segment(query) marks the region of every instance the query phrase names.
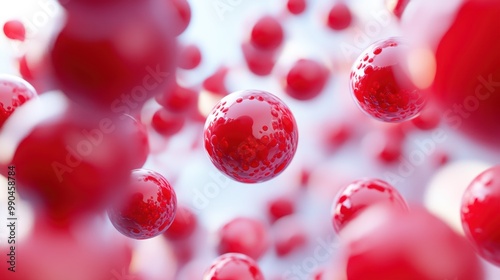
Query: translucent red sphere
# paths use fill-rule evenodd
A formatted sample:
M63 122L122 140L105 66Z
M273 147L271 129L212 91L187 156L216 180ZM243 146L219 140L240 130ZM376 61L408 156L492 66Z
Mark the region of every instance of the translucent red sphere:
M169 182L160 174L154 171L143 169L137 169L132 171L130 179L130 187L124 186L125 197L120 201L108 208L108 215L112 224L119 232L128 237L136 239L148 239L164 233L172 223L176 215L177 201L175 192Z
M249 257L245 255L236 253L229 253L221 256L216 259L205 273L202 280L264 280L264 277L260 269L255 261Z
M206 120L204 132L204 146L213 164L226 175L237 181L248 183L255 183L267 181L279 175L289 165L295 154L298 142L298 129L293 114L283 101L268 92L257 90L246 90L233 93L221 99Z
M358 58L351 69L350 80L350 88L355 101L359 106L363 112L378 120L388 122L400 122L412 119L417 116L424 107L426 100L424 92L415 87L403 70L400 60L405 50L405 46L400 43L398 39L390 38L375 43L368 47Z
M461 209L462 224L466 235L472 242L474 246L481 256L497 266L500 266L500 218L497 213L500 211L500 166L496 166L485 171L475 178L464 193Z
M355 181L348 185L341 191L334 201L332 207L332 222L336 232L340 232L342 228L369 207L374 205L383 204L390 207L395 211L407 211L408 207L405 200L394 187L384 181L377 179L364 179Z
M37 94L35 90L29 83L22 79L15 76L9 75L0 75L0 129L8 118L14 111L18 107L25 103L27 101L37 96Z

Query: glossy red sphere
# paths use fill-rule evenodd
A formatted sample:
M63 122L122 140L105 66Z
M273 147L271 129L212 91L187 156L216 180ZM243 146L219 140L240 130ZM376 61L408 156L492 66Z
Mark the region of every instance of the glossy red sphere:
M385 214L375 211L367 210L355 221L345 228L345 236L341 236L346 244L344 260L346 265L346 279L353 280L374 280L387 279L426 280L449 279L485 279L482 264L470 245L465 238L457 233L441 220L420 207L412 207L411 212L399 212L395 213L390 210Z
M29 83L22 79L15 76L7 75L0 75L0 129L9 117L15 110L17 108L22 105L29 100L38 96L35 90Z
M353 19L352 14L349 7L343 1L339 1L332 6L329 11L327 18L327 26L331 29L337 31L346 29L350 26Z
M21 21L17 20L10 20L5 23L3 27L3 31L6 37L10 39L14 40L25 41L26 31L24 24Z
M242 254L234 253L229 253L218 257L212 264L208 270L204 273L203 280L264 280L264 277L257 264L254 260L247 256Z
M284 81L284 91L291 97L298 100L309 100L314 98L320 94L324 88L329 78L329 71L325 66L314 60L308 59L300 59L294 63L288 72Z
M397 40L399 39L391 38L385 40L379 41L368 47L358 58L351 69L350 82L350 88L355 101L359 106L363 112L378 120L386 122L402 122L416 117L424 107L426 100L424 92L415 87L404 73L402 66L400 64L400 56L406 47Z
M138 157L141 153L142 146L131 135L133 123L98 115L91 115L74 107L69 107L66 111L51 118L42 121L34 126L19 143L13 156L12 163L18 170L17 174L18 190L20 195L32 203L38 211L44 212L51 219L62 224L67 223L77 217L103 210L110 202L121 197L123 187L127 185L130 170L141 163L142 159ZM31 121L30 112L22 111L26 119ZM49 107L53 104L44 104ZM13 117L20 116L16 113Z
M175 191L167 180L160 174L154 171L143 169L136 169L132 171L130 178L130 187L122 190L126 193L124 199L108 208L108 215L112 224L119 232L128 237L136 239L148 239L164 233L172 223L176 215L177 201Z
M268 92L257 90L246 90L233 93L221 99L206 120L204 132L204 146L213 164L226 175L237 181L248 183L256 183L269 180L277 176L289 165L295 154L298 142L298 130L293 114L283 101Z
M383 204L391 207L394 211L401 212L407 211L408 207L405 200L394 187L384 181L377 179L364 179L355 181L348 185L342 190L340 192L335 199L332 206L332 220L333 226L336 232L340 232L345 226L347 224L368 208L375 205Z
M483 258L499 267L500 265L500 219L497 214L500 210L500 166L495 166L485 171L475 178L464 193L461 209L462 224L466 235L473 243L476 249Z
M284 31L282 26L280 22L275 18L271 16L263 16L256 22L251 31L250 42L255 48L265 50L274 50L281 46L283 42L284 38Z
M177 208L175 217L172 223L169 228L165 231L164 236L172 240L176 240L185 239L191 236L195 231L198 225L197 217L192 210L185 206L179 205Z
M49 53L54 72L53 78L57 86L72 100L82 105L116 113L129 113L138 111L147 100L166 89L173 81L177 55L175 37L173 33L166 2L161 5L160 1L128 1L114 8L112 17L108 15L110 7L105 6L99 9L72 9L68 11L67 20L61 30L56 36ZM157 11L161 9L165 9L164 14Z
M302 13L306 10L307 6L307 4L306 0L288 0L287 3L287 8L289 12L295 15L298 15Z
M267 250L269 246L269 236L268 231L264 224L260 221L252 218L239 217L230 221L221 228L218 233L218 254L231 253L240 253L248 256L257 261Z

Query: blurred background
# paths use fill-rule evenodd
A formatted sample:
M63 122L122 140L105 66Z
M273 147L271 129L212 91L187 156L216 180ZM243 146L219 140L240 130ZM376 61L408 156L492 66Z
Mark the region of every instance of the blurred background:
M148 101L141 112L142 120L148 128L151 152L144 167L160 172L170 181L176 190L179 203L189 208L196 214L199 225L189 245L177 245L161 237L143 241L130 241L118 234L104 216L86 226L88 230L80 230L81 238L98 244L84 259L97 255L112 257L115 248L105 252L104 244L111 241L129 243L133 249L131 267L115 267L109 272L108 279L201 279L203 272L217 255L217 230L235 217L250 217L265 221L272 235L299 232L308 240L285 256L278 256L272 247L258 261L266 279L313 279L311 275L325 267L334 267L342 247L331 225L331 204L339 189L356 179L370 177L385 180L395 186L409 203L422 204L450 224L453 229L462 234L459 211L462 192L476 175L498 162L498 153L471 140L442 123L423 129L418 120L397 124L381 123L362 113L354 102L349 89L349 78L351 66L362 51L375 41L402 35L399 20L390 11L385 0L346 0L354 19L346 30L332 31L326 24L327 12L335 0L309 0L307 9L298 16L288 13L285 0L189 0L192 14L189 26L178 38L179 44L194 44L200 48L202 60L199 66L191 70L177 69L177 83L200 92L198 107L203 115L211 110L214 98L201 85L205 79L222 67L229 69L224 81L229 92L246 89L265 90L278 96L293 110L299 129L299 146L291 165L278 177L265 183L243 184L228 179L211 164L202 145L203 121L188 121L179 132L168 138L157 133L151 126L151 116L160 106L153 100ZM65 13L55 0L18 0L1 2L0 24L12 19L20 19L27 29L26 40L22 43L0 36L0 73L19 75L19 59L28 51L34 53L55 33ZM256 76L248 70L241 48L242 43L247 40L252 24L263 14L274 15L283 24L285 40L270 76ZM290 97L283 91L283 81L287 71L296 60L303 58L314 59L324 64L331 73L325 87L319 96L311 100L301 102ZM295 213L280 225L269 222L268 213L269 202L279 197L291 198L295 204ZM33 208L19 198L17 238L20 243L33 233ZM66 240L46 237L50 245L34 247L44 251L39 253L41 259L65 253ZM332 244L327 259L315 260L310 266L307 261L321 244ZM500 269L483 262L490 280L500 278ZM0 221L6 221L6 191L1 191ZM188 248L192 251L186 261L179 261L180 248ZM0 226L0 245L4 246L8 235L5 226ZM397 133L405 133L404 141L394 142ZM294 266L302 267L303 275L292 271ZM0 186L6 185L5 178L0 177ZM25 264L19 262L18 269L22 270Z

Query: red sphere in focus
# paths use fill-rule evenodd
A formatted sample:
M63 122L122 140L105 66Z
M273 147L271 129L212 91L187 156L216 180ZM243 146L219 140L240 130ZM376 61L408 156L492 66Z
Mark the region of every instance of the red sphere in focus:
M247 183L255 183L267 181L279 175L289 165L295 154L298 142L298 131L294 116L286 104L275 96L265 91L253 90L247 90L232 93L219 101L206 120L204 132L204 146L213 164L221 171L236 181Z
M108 215L112 224L119 232L128 237L136 239L148 239L164 233L172 223L176 214L177 200L175 192L169 182L160 173L145 169L134 169L130 176L130 187L122 190L125 194L122 200L112 205L108 209Z
M358 58L351 69L350 82L350 88L355 101L359 106L363 112L378 120L388 122L402 122L416 117L424 107L426 100L424 92L415 87L404 72L400 61L402 53L408 48L401 44L398 39L392 38L376 42L367 48Z

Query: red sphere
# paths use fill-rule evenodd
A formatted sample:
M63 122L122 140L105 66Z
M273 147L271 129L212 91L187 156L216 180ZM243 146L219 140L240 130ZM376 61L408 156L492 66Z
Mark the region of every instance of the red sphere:
M294 214L295 210L295 202L292 198L283 196L275 198L268 202L267 209L268 215L270 219L272 222L276 221L285 216L289 215Z
M204 146L213 164L223 173L237 181L248 183L255 183L267 181L277 176L289 165L295 154L298 142L298 130L293 114L283 101L268 92L256 90L247 90L233 93L223 98L216 106L207 118L204 131Z
M308 243L308 238L307 233L303 225L296 215L290 215L281 218L274 223L272 229L274 237L274 248L276 253L278 257L284 257L289 255L304 247Z
M495 166L485 171L475 178L464 193L461 210L462 223L466 236L471 240L479 254L488 261L500 267L500 220L498 213L500 210L500 166Z
M343 2L336 2L330 9L327 18L327 26L333 30L337 31L345 29L351 25L352 19L352 15L350 10L348 6Z
M9 117L18 107L22 105L29 100L37 96L35 89L27 82L22 79L15 76L7 75L0 75L0 129Z
M257 260L267 251L269 244L269 237L268 232L265 226L261 221L249 218L241 217L233 220L223 226L218 233L219 238L218 249L218 254L231 253L239 253L244 254L256 260Z
M179 55L180 57L178 66L183 69L190 70L195 68L201 63L202 57L200 49L195 45L194 46L193 44L184 46L180 49L180 53Z
M464 1L451 19L451 23L437 43L429 40L428 44L437 45L435 52L436 71L434 81L431 87L433 95L440 105L444 122L453 128L459 130L466 136L500 151L500 146L498 140L500 136L499 109L500 102L500 41L496 35L500 24L500 2L495 0L478 0L476 1ZM434 24L426 26L430 30L422 30L421 34L429 34L442 27ZM433 13L428 20L432 22L447 22L441 20L442 15ZM419 4L425 10L432 9L434 3L425 1ZM409 23L419 21L418 12L416 18ZM474 38L468 41L463 38Z
M169 137L174 135L181 131L184 126L185 122L185 116L169 112L169 111L163 108L159 108L154 114L151 121L151 124L155 131L164 136Z
M466 239L458 234L441 220L420 207L413 207L411 212L389 213L383 214L377 211L366 210L354 223L345 228L345 236L342 236L347 246L345 251L346 275L348 280L369 280L392 279L424 280L447 279L485 279L482 265Z
M355 181L348 185L342 190L340 192L334 201L332 207L332 220L333 226L336 232L340 232L345 226L347 224L368 208L375 205L383 204L388 206L395 211L402 212L409 210L405 200L394 187L384 181L377 179L363 179Z
M176 35L179 35L183 33L187 28L188 27L191 20L191 8L188 1L186 0L168 0L171 1L175 9L175 13L178 18L178 21L175 26L175 31Z
M272 71L276 63L276 57L277 55L275 50L267 51L269 50L262 50L255 47L250 43L242 43L242 49L245 61L249 70L254 74L260 76L265 76L269 75Z
M298 100L309 100L314 98L320 94L328 81L329 73L328 69L317 61L308 59L301 59L296 61L289 71L284 82L285 91L289 96Z
M198 224L196 215L193 211L186 207L181 205L178 205L175 217L172 223L169 228L165 231L164 236L172 240L176 240L185 239L189 237L194 233L196 229Z
M424 107L426 100L424 92L419 90L413 85L405 74L399 60L402 53L407 48L394 38L391 38L374 43L361 54L352 67L350 78L350 88L355 101L363 111L370 116L378 120L388 122L402 122L416 117Z
M13 156L12 163L18 170L16 175L19 194L34 204L39 211L45 212L51 219L62 224L69 222L75 218L89 213L103 210L109 202L121 197L121 189L127 185L130 170L140 164L141 158L137 158L142 147L130 134L132 123L103 116L95 115L91 116L75 107L69 107L66 111L36 124L19 143ZM30 112L22 111L26 119L30 119ZM50 107L54 104L44 104ZM20 117L16 114L12 117Z
M287 3L287 8L289 12L295 15L298 15L302 13L306 10L307 6L307 4L306 0L288 0Z
M264 277L257 264L254 260L247 256L242 254L234 253L229 253L218 257L212 264L208 270L204 273L203 280L264 280Z
M284 38L284 31L282 26L280 22L275 18L271 16L263 16L256 22L251 31L250 42L255 48L265 50L274 50L281 46L283 42Z
M168 181L160 173L145 169L137 169L132 171L130 178L130 187L123 190L126 194L122 200L108 208L108 215L112 224L119 232L128 237L136 239L148 239L164 233L172 223L176 214L177 201L175 192Z
M24 24L21 21L17 20L9 20L4 24L3 29L5 36L10 39L14 40L25 41L26 31Z
M175 37L168 22L164 18L169 18L167 13L168 3L161 4L157 1L130 1L113 8L113 12L111 17L107 6L99 9L73 9L68 11L67 20L55 39L50 50L49 55L54 71L54 78L57 85L68 97L79 104L117 113L130 113L139 110L147 100L162 91L173 82L177 55ZM164 13L157 12L160 9L165 9Z

